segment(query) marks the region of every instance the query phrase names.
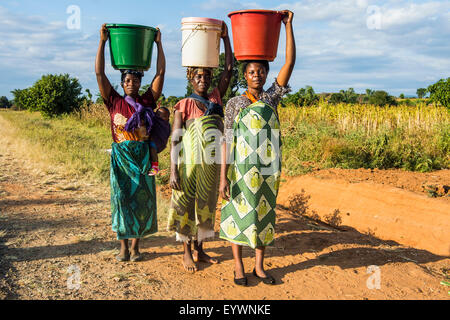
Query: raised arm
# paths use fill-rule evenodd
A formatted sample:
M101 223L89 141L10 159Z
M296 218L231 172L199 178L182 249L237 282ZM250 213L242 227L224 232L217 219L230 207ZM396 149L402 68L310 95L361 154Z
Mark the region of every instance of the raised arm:
M101 96L104 100L108 100L112 91L112 87L105 73L105 60L104 53L106 41L108 40L108 31L105 24L103 24L100 31L100 41L98 49L96 58L95 67L96 76Z
M155 42L157 45L158 52L157 67L156 74L152 82L151 87L153 97L156 102L161 95L163 89L165 72L166 66L166 61L164 52L161 41L161 33L158 28L157 34L155 38Z
M295 39L293 33L292 21L294 13L288 10L281 11L284 16L282 21L285 25L286 31L286 61L281 69L277 78L277 81L280 86L283 87L287 85L291 76L295 64L296 56L296 50Z
M225 22L223 22L222 27L222 31L221 38L223 39L225 50L225 65L219 81L218 87L220 94L221 98L224 96L229 86L232 74L233 64L233 56L227 26Z

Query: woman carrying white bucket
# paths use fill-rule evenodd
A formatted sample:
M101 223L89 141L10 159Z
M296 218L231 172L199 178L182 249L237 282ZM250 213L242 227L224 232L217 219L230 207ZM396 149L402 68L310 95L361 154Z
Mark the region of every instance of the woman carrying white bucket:
M170 183L172 190L171 206L169 213L168 230L176 232L177 241L183 242L184 253L182 262L186 271L193 272L198 270L196 262L218 263L217 259L211 257L203 251L203 241L215 236L214 227L220 167L220 142L223 131L223 114L222 99L228 88L232 74L233 60L227 25L222 21L216 19L219 23L218 33L209 35L206 40L199 40L196 53L189 48L190 57L183 59L183 65L188 66L187 77L192 85L194 94L182 100L174 106L174 118L172 134L171 166ZM218 53L211 52L211 47L218 50L217 41L223 40L225 51L225 65L217 87L208 93L212 80L213 68L218 66ZM201 36L206 36L204 27L201 23L214 22L210 19L200 18L200 26L192 28L191 32L184 36L183 56L187 47L192 46L193 36L199 30ZM194 60L199 57L204 57L211 54L216 55L214 59L205 58ZM191 249L192 241L194 245L194 253ZM213 150L218 150L216 155ZM195 59L190 62L189 58Z

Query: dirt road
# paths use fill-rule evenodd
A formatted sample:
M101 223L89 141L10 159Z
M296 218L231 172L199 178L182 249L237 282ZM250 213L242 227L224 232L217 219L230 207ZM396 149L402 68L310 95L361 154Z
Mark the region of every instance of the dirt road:
M8 151L0 150L0 299L264 299L450 299L449 288L439 283L450 278L450 259L423 249L404 246L391 239L378 239L376 233L358 231L342 223L338 229L295 214L280 207L278 211L276 245L267 250L266 267L277 280L277 285L269 288L250 275L254 265L254 252L244 248L244 261L249 278L249 288L237 287L233 284L233 261L229 244L218 239L204 244L208 252L221 261L218 265L201 264L199 272L187 275L181 264L182 249L171 234L164 232L166 224L164 212L158 212L161 232L143 241L144 261L135 263L121 263L114 260L119 245L110 227L109 190L105 187L68 180L56 174L42 173L25 160L19 160ZM309 173L308 177L334 186L337 172L323 171L328 177L317 177L317 172ZM314 208L314 197L309 198L305 187L304 207ZM366 183L379 186L378 176L374 174ZM411 192L421 193L412 186L404 186ZM355 171L353 176L357 179L362 173ZM393 181L387 188L397 187ZM446 202L440 198L432 200Z

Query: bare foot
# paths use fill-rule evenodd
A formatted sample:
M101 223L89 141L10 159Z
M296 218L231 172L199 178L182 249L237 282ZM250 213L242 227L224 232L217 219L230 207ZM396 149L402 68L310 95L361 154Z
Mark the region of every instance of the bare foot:
M245 275L244 266L241 264L235 264L235 271L234 273L235 279L241 279L245 277Z
M189 253L185 253L183 257L183 265L186 271L193 273L197 271L198 270L197 266L193 260L191 255Z
M194 257L197 262L204 262L213 264L217 264L218 262L218 260L207 255L204 251L194 251Z

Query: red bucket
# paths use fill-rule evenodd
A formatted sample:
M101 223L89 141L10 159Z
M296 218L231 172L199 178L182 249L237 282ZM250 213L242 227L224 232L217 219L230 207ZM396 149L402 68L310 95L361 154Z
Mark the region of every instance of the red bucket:
M262 10L242 10L232 12L228 14L231 20L235 56L237 60L265 60L272 61L276 58L278 46L281 24L283 15L280 11Z

